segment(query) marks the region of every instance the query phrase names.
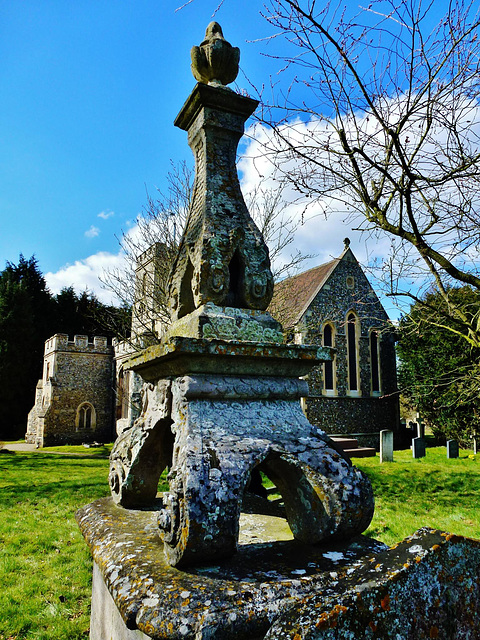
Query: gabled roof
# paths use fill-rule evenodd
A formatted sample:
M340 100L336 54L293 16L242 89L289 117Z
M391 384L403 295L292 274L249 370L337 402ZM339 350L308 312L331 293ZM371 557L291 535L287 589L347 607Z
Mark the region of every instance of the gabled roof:
M268 310L272 315L282 323L285 329L290 328L297 324L336 267L343 259L356 260L347 243L345 249L339 258L333 260L275 284L274 294Z

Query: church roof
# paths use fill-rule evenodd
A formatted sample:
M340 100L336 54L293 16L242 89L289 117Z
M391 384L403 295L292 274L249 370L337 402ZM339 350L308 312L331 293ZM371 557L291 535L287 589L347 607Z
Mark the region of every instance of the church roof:
M355 259L347 244L345 249L340 257L282 281L275 284L273 297L268 309L270 313L282 323L285 328L290 328L297 324L340 261L348 255L347 259Z

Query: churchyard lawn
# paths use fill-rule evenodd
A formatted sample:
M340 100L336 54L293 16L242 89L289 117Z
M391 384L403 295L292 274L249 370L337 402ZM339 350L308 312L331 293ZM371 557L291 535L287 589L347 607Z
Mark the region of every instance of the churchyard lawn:
M77 508L97 498L108 495L108 460L104 457L56 455L42 451L33 453L0 453L0 640L88 640L91 567L89 553L73 517ZM372 480L376 497L376 513L367 534L393 545L423 525L480 539L480 455L476 460L469 457L472 452L461 451L459 460L446 460L446 447L428 448L426 458L413 461L411 451L395 452L395 462L379 465L379 457L354 461ZM85 453L84 448L58 448L66 453ZM86 452L105 456L105 452L93 449Z

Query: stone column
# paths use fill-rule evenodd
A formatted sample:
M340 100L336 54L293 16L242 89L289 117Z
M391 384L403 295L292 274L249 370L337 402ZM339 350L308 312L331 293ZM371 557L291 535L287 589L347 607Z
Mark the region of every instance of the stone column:
M267 248L262 236L249 214L241 192L236 166L237 145L244 131L244 123L258 105L258 101L236 94L226 87L211 86L198 83L175 120L175 125L188 132L188 142L195 156L196 171L193 195L186 226L169 284L169 295L172 320L178 320L208 302L221 306L261 310L266 309L273 293L273 280Z

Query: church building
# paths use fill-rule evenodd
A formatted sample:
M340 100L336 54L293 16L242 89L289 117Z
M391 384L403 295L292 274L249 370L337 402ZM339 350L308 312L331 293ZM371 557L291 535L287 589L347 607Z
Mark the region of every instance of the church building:
M43 376L37 383L35 403L28 417L26 441L40 447L51 445L80 444L87 442L110 442L114 437L113 425L114 389L114 350L105 337L94 337L91 343L87 336L76 335L71 342L67 334L55 334L45 342Z
M276 284L274 295L269 310L282 324L290 340L298 344L316 344L335 348L334 359L314 369L308 377L309 396L303 400L304 410L310 422L318 426L330 435L339 437L352 436L363 446L378 447L380 431L386 429L396 432L399 428L399 404L396 374L395 331L383 307L349 246L350 242L346 238L344 251L338 258Z

